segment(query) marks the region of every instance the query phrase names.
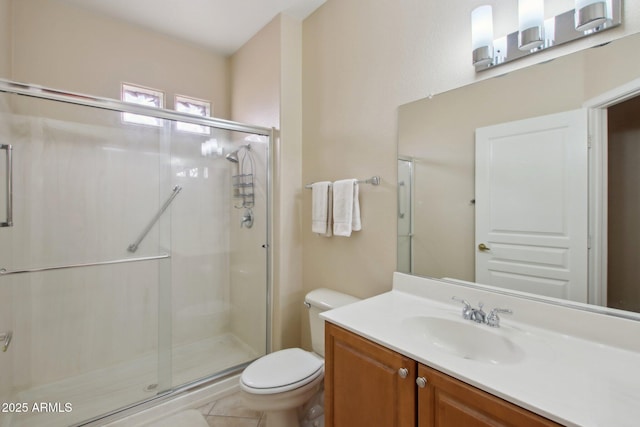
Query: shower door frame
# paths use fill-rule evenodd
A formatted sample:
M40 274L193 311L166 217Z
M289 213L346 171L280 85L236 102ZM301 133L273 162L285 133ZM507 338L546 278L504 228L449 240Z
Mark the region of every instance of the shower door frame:
M265 241L263 247L266 252L266 328L265 335L266 343L265 350L268 355L272 349L272 318L273 292L272 243L273 218L272 211L273 179L272 175L273 167L273 157L275 128L270 128L210 117L198 116L161 108L150 107L109 98L101 97L8 80L0 78L0 93L7 93L49 100L124 113L130 113L164 119L201 125L223 130L240 132L263 136L268 138L268 147L266 151L266 211L267 221ZM208 385L237 373L252 362L247 362L194 381L179 385L148 399L142 400L83 421L73 426L86 426L110 418L116 419L129 414L134 409L144 409L170 399L178 395L202 386Z

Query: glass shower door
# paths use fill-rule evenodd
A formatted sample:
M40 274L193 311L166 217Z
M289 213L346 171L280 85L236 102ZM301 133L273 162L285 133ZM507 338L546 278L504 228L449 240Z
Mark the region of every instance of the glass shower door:
M5 352L0 352L0 401L18 403L23 407L0 415L0 426L65 426L103 414L145 399L171 387L169 355L161 350L170 346L170 338L158 333L170 320L162 319L162 303L170 289L170 210L166 211L150 229L134 252L129 249L149 224L172 191L169 176L169 144L165 129L123 127L120 120L120 113L41 99L2 94L0 98L0 138L12 147L13 226L0 228L0 334L10 332L12 338ZM2 161L0 193L6 211L6 161Z
M267 282L268 166L269 142L267 137L236 131L223 130L210 127L199 133L182 132L174 127L171 139L172 184L182 187L183 203L175 204L172 215L172 382L175 387L213 376L221 376L267 352Z
M0 427L65 426L88 422L156 398L168 398L184 390L236 372L269 350L269 242L270 130L221 120L192 117L165 110L143 110L115 101L1 81L0 93L0 226L0 256L0 351L0 381L0 401L19 403L18 410L0 414ZM159 126L129 124L120 120L124 111L154 115ZM190 132L176 126L176 120L191 120Z

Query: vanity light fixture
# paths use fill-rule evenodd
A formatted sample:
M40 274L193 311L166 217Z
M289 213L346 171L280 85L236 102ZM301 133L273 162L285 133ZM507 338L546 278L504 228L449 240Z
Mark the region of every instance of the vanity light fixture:
M551 18L544 21L545 48L552 47L555 43L555 25L556 21L555 18Z
M489 64L493 61L493 27L492 6L488 5L484 5L478 7L473 10L471 15L472 21L472 42L473 64L477 66L485 66Z
M575 0L575 8L544 20L544 0L518 0L518 30L500 38L494 39L492 9L489 5L479 6L472 11L472 38L473 64L477 72L485 70L565 43L584 38L621 25L622 21L622 0Z
M520 50L529 51L537 48L543 45L545 40L544 31L544 0L519 0L518 4L519 24L519 29L518 33L519 39L518 47Z
M588 31L598 27L603 24L609 19L611 19L612 13L611 0L575 0L575 27L577 31Z

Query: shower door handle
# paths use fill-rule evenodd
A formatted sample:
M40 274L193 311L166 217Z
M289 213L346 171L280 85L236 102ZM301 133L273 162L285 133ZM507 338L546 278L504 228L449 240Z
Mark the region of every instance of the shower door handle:
M173 189L171 194L156 214L151 220L136 240L136 241L128 246L127 250L132 253L136 252L140 244L152 228L172 202L173 200L183 188L180 186L176 185Z
M400 181L399 183L398 181L398 192L397 194L398 198L397 202L398 206L398 217L402 220L405 216L404 208L405 202L404 191L405 193L405 183L404 181Z
M2 144L0 146L0 150L6 150L6 221L0 223L0 227L13 227L13 184L12 179L13 175L12 164L12 145Z

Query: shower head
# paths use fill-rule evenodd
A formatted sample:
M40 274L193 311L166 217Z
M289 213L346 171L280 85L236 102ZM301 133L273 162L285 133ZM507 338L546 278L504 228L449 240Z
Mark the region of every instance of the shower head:
M233 163L239 163L238 152L238 150L236 150L230 153L225 156L225 159Z
M231 152L225 156L225 159L233 163L239 163L239 152L243 149L250 150L251 147L248 143L247 145L243 145L239 147L239 148L232 152Z

